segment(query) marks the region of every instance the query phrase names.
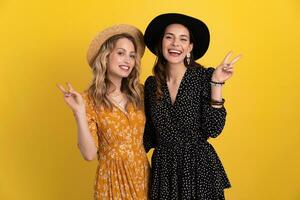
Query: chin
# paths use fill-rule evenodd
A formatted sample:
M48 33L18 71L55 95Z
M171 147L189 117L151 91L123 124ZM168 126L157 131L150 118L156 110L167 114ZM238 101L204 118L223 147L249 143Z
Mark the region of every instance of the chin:
M122 78L127 78L130 74L131 73L122 73L118 75Z
M167 59L167 62L170 64L182 64L180 63L184 64L184 60L177 60L171 59Z
M173 64L177 64L184 63L184 57L183 59L181 58L164 58L166 59L168 63Z

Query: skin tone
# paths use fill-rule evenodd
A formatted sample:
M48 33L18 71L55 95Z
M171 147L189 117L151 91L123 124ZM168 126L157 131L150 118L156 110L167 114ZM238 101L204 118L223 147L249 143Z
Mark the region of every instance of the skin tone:
M162 49L163 55L167 62L169 70L167 76L167 83L172 103L174 104L177 94L180 83L186 70L184 63L184 59L188 53L192 51L193 46L190 42L189 32L187 28L180 24L171 24L166 28L162 42Z
M186 70L184 63L184 58L193 50L193 45L190 41L189 31L186 27L180 24L172 24L168 26L167 25L162 42L162 47L163 55L167 62L169 69L167 76L167 83L172 103L174 104L180 84ZM211 80L215 82L224 82L232 77L234 68L233 65L240 59L241 55L236 56L232 61L229 61L229 57L233 54L229 52L219 66L217 66L212 76ZM219 85L211 85L211 97L213 100L220 101L222 100L222 87ZM219 108L223 106L214 106L212 107Z
M107 74L108 78L112 83L108 89L108 97L112 102L121 104L117 106L125 108L127 101L126 96L121 91L121 83L122 79L128 77L132 70L135 64L135 58L136 54L134 45L129 39L125 38L120 38L116 43L114 48L109 55L107 59ZM84 101L81 95L74 89L70 83L67 83L67 88L65 88L59 84L57 85L64 97L64 100L69 107L72 111L74 115L76 121L77 127L77 135L79 148L84 159L90 161L96 157L97 153L97 148L89 130L88 125Z
M233 66L241 57L241 55L239 55L235 57L230 61L229 62L229 58L232 54L232 51L230 51L225 57L223 61L221 63L215 70L212 76L211 80L214 82L225 82L232 77L234 70L234 66ZM222 86L220 85L212 85L211 88L211 97L213 100L220 101L222 100ZM219 108L222 106L214 106L213 107Z

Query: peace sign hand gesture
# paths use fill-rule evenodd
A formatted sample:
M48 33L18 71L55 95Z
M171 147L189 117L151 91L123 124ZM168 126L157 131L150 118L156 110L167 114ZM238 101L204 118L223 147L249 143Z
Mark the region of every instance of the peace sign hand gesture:
M64 96L64 99L65 101L75 114L76 113L85 113L85 106L84 101L81 95L76 91L75 91L70 83L67 83L68 89L67 91L62 85L58 84L57 85L58 88L60 89Z
M232 51L230 51L226 56L222 62L215 70L212 76L212 81L217 82L224 82L228 80L233 74L233 64L237 62L240 59L241 55L236 56L231 62L229 62L229 58L232 54Z

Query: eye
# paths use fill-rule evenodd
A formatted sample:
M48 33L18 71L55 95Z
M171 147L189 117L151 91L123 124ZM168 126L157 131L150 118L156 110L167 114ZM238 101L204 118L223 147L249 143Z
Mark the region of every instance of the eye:
M165 38L167 39L171 39L173 38L169 35L166 35Z
M129 56L132 58L135 59L136 57L137 56L133 54Z
M118 51L117 54L121 56L125 55L124 54L124 52L120 51Z
M183 42L189 41L185 38L181 38L181 41L185 41Z

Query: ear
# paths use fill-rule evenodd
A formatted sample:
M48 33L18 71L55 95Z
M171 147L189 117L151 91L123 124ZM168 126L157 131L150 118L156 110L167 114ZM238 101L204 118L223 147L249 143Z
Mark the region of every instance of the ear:
M191 53L193 49L193 43L190 43L189 46L189 53Z
M105 61L108 65L109 61L109 58L110 54L106 54L108 55L105 57Z

